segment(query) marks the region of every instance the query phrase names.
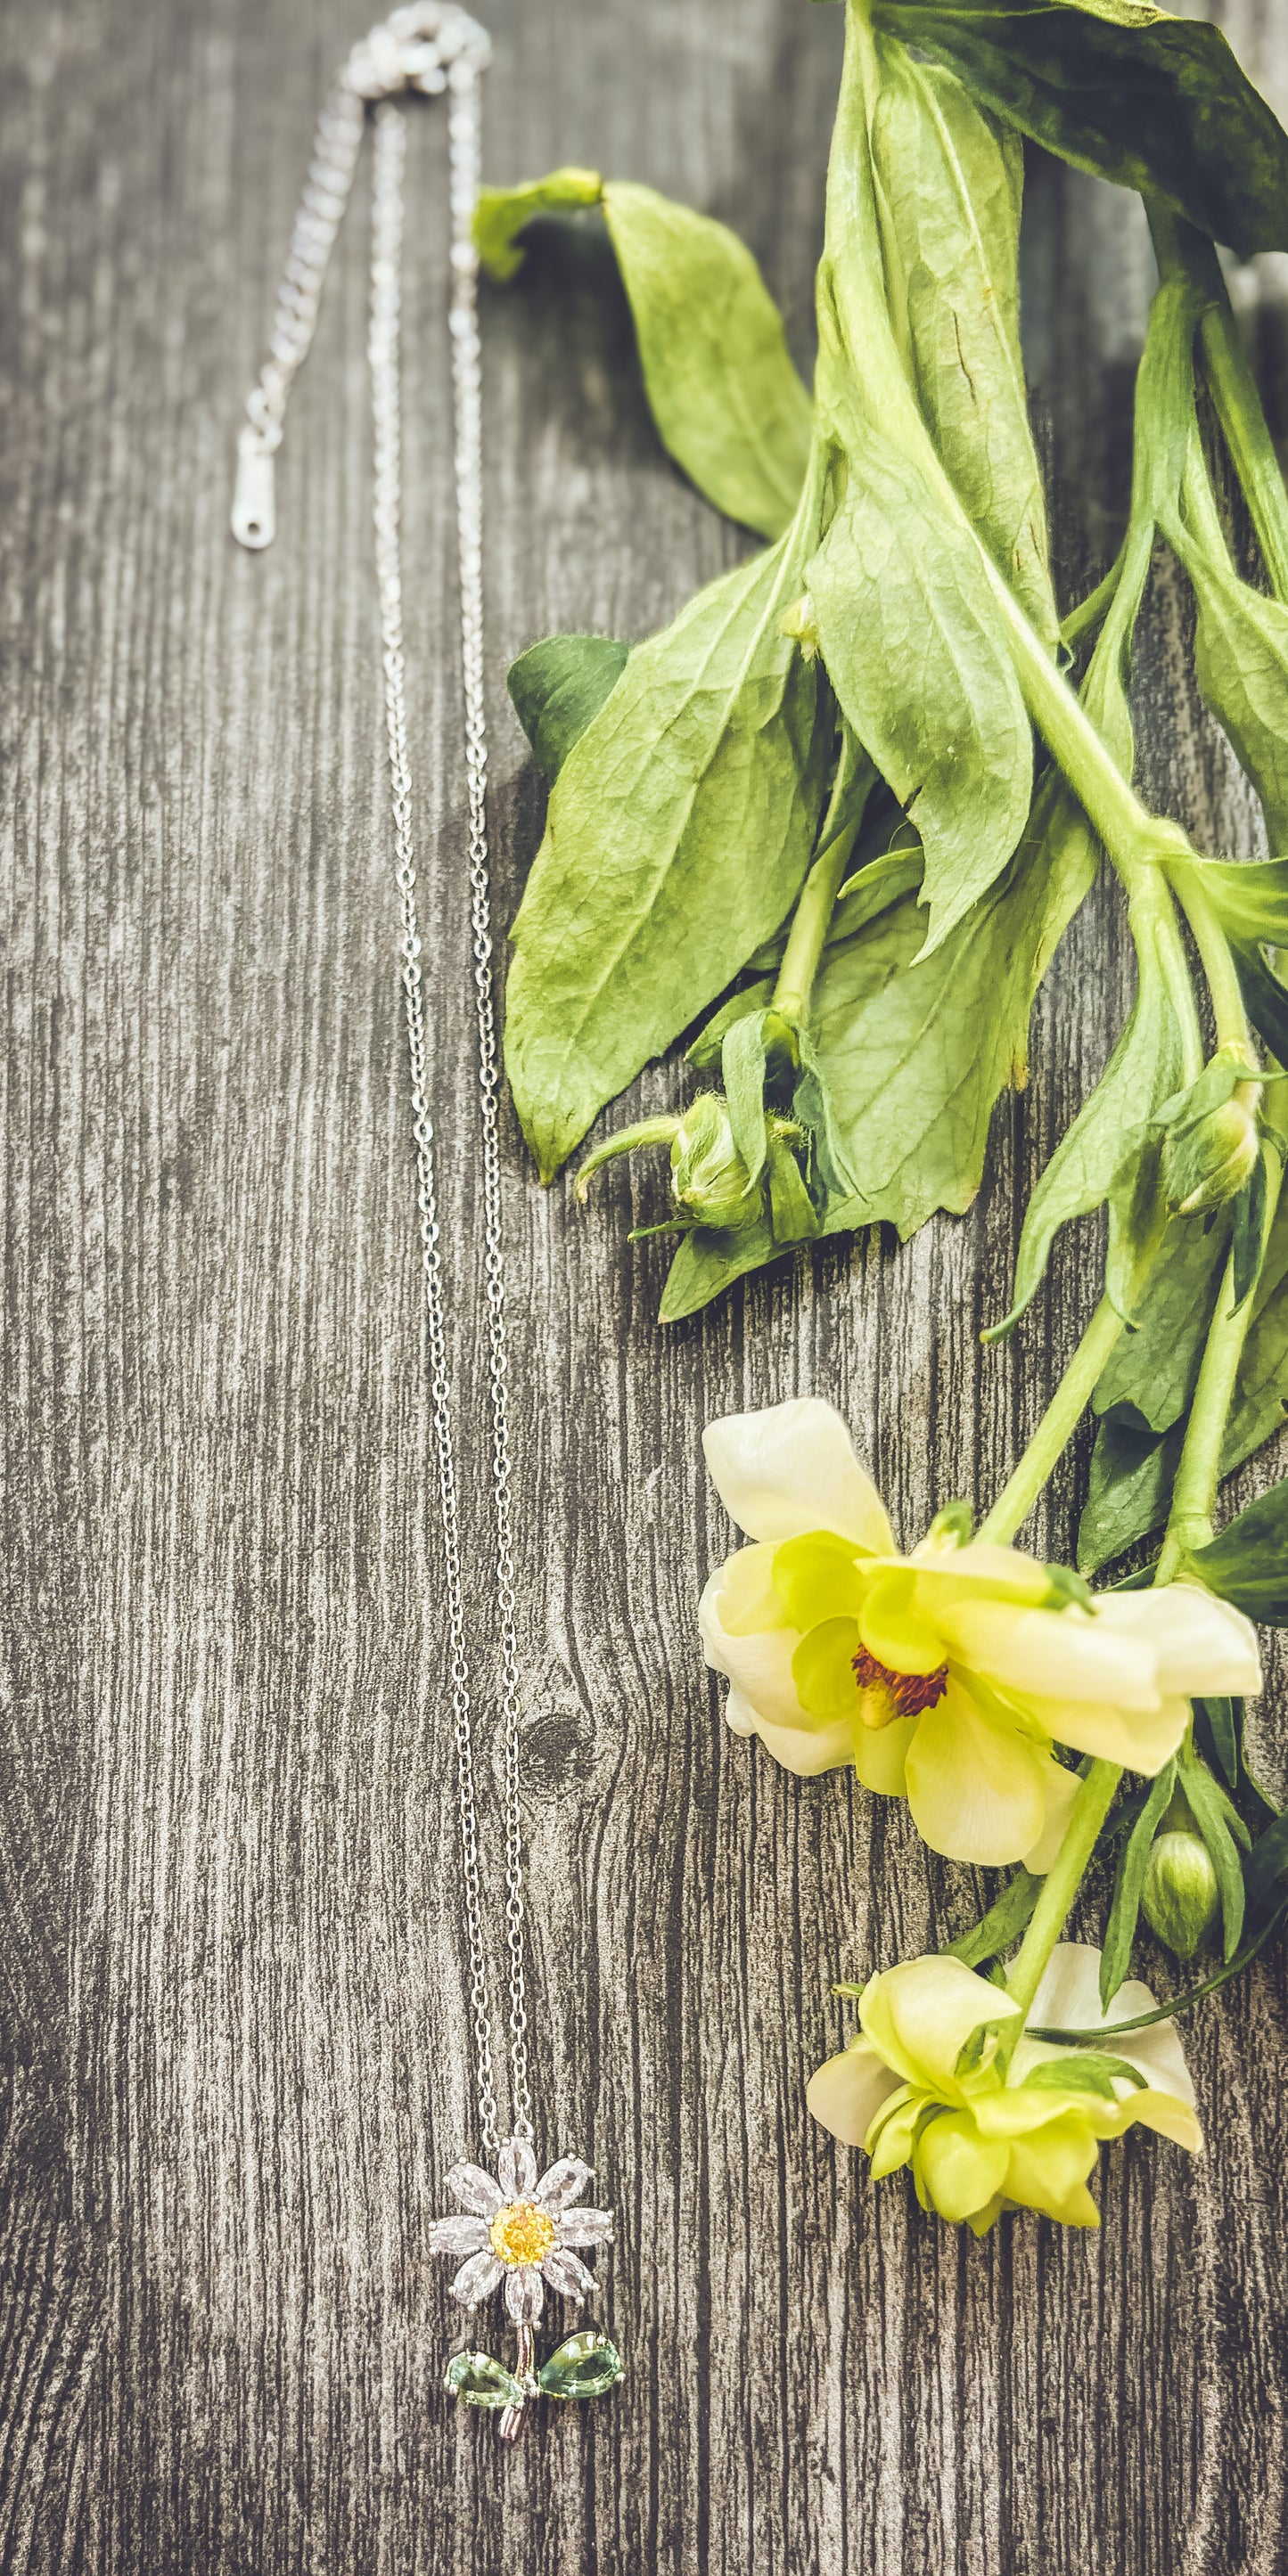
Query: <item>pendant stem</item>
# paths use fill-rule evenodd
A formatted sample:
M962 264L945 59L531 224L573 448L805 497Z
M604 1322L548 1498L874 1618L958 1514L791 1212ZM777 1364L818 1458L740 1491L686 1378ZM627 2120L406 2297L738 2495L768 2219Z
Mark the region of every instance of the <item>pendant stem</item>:
M523 2399L503 2409L499 2424L499 2433L502 2440L512 2442L516 2439L526 2418L528 2398L537 2393L534 2368L535 2342L532 2326L523 2324L518 2327L518 2355L515 2375L524 2392Z

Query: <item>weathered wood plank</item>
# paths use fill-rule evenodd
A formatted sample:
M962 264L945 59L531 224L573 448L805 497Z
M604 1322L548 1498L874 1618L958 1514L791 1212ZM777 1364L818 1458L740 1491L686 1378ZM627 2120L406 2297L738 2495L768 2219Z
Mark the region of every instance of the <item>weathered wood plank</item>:
M978 1326L1000 1310L1014 1247L1016 1197L1103 1060L1130 983L1110 892L1098 890L1042 998L1031 1085L999 1116L993 1167L978 1209L897 1253L874 1242L809 1257L661 1341L652 1325L665 1248L627 1252L656 1185L618 1170L589 1221L542 1196L507 1135L538 2081L550 2142L587 2139L622 2215L609 2304L631 2376L594 2424L557 2420L503 2463L489 2426L450 2419L435 2392L451 2336L441 2267L426 2255L444 2167L471 2132L436 1552L418 1318L369 551L363 183L302 382L281 470L279 544L243 559L226 539L228 466L319 98L356 26L338 0L73 0L0 27L0 378L6 399L1 1903L7 2112L0 2290L0 2561L6 2568L1061 2576L1090 2566L1272 2576L1284 2536L1283 2198L1277 2188L1288 1983L1273 1958L1195 2020L1207 2165L1133 2139L1105 2170L1098 2240L1017 2224L982 2247L931 2229L898 2183L875 2195L803 2115L803 2081L841 2022L828 1988L964 1914L967 1874L926 1862L902 1818L836 1781L800 1785L717 1725L695 1646L697 1576L724 1547L696 1446L709 1415L815 1387L849 1409L904 1528L955 1493L988 1494L1086 1316L1091 1245L1061 1247L1017 1350L981 1353ZM488 577L499 910L508 915L539 826L539 795L502 695L510 655L561 624L639 634L664 619L741 542L678 483L648 424L606 262L547 237L522 292L488 299ZM574 159L646 178L739 224L761 255L804 360L838 37L836 14L766 0L494 10L486 167L499 178ZM418 118L408 301L408 612L420 812L433 861L434 1046L463 1392L475 1393L479 1330L437 116ZM1026 285L1035 399L1049 429L1066 577L1111 544L1124 492L1131 369L1148 290L1144 245L1119 199L1035 173ZM1150 780L1214 847L1252 830L1177 651L1177 604L1164 585L1139 679ZM482 1429L465 1477L481 1667L488 1670ZM1246 60L1288 99L1281 10L1229 22Z

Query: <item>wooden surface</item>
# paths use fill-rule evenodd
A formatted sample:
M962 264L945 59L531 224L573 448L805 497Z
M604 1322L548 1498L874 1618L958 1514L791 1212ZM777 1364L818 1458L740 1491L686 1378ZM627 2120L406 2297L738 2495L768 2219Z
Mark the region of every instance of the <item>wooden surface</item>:
M981 1353L978 1323L1002 1310L1018 1195L1102 1062L1129 989L1121 925L1102 886L1061 958L1034 1024L1033 1085L997 1127L979 1208L912 1245L832 1250L661 1339L652 1325L666 1245L628 1250L628 1220L657 1215L657 1173L616 1173L581 1220L561 1186L543 1198L507 1123L540 2143L586 2145L621 2216L602 2309L629 2359L622 2389L584 2417L570 2409L500 2457L490 2421L452 2414L437 2389L457 2340L443 2266L426 2253L446 2166L473 2136L370 567L364 169L279 473L280 538L263 559L226 533L235 423L257 361L312 123L327 77L360 26L346 0L11 0L0 27L0 382L3 384L3 1543L0 1543L0 2567L116 2576L1269 2576L1287 2565L1282 1951L1193 2018L1190 2045L1211 2143L1205 2162L1134 2136L1102 2166L1100 2237L1005 2224L988 2243L921 2218L805 2118L803 2086L843 2026L828 1985L945 1936L968 1919L971 1879L841 1778L801 1785L728 1737L707 1687L693 1625L698 1583L727 1529L702 1472L709 1416L800 1389L846 1406L908 1539L961 1492L987 1499L1087 1313L1094 1240L1061 1244L1049 1293L1009 1351ZM540 794L503 695L506 662L565 624L637 635L743 543L678 483L642 407L621 293L594 241L547 235L523 288L487 300L489 674L500 913L508 918L540 828ZM511 180L566 159L645 179L734 221L752 239L805 361L840 15L798 0L504 0L487 103L486 172ZM433 851L434 1085L446 1157L477 1657L488 1669L483 1434L444 332L442 112L421 111L408 290L408 618L419 817ZM1025 288L1035 399L1052 462L1065 579L1104 560L1124 495L1129 382L1150 280L1136 207L1049 168L1036 172ZM1146 775L1208 845L1249 848L1254 825L1184 678L1183 614L1163 581L1141 659ZM1288 105L1286 0L1240 4L1230 30L1283 112ZM1282 363L1274 264L1242 285ZM1262 1706L1265 1767L1282 1782L1279 1673ZM1073 1479L1040 1536L1052 1553L1070 1541Z

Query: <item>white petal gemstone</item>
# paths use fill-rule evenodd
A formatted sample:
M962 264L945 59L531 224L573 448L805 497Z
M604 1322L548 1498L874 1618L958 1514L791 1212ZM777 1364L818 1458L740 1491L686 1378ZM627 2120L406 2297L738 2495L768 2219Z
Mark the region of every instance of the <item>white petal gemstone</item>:
M467 2308L472 2308L493 2291L502 2277L502 2263L487 2249L475 2253L464 2263L450 2284L450 2294Z
M506 2197L492 2177L479 2167L463 2161L452 2168L446 2178L446 2185L465 2209L489 2218L493 2216Z
M435 2253L459 2259L486 2246L488 2239L488 2221L480 2215L443 2218L432 2223L429 2238L430 2250Z
M593 2169L578 2158L568 2157L562 2159L547 2170L536 2184L533 2196L542 2207L556 2214L564 2210L577 2200L593 2177Z
M541 2273L534 2266L508 2270L505 2280L505 2302L508 2314L516 2324L534 2324L540 2316L545 2301Z
M501 2143L497 2158L497 2176L501 2192L506 2200L526 2200L532 2195L537 2179L536 2159L531 2146L524 2140L513 2138Z
M595 2290L594 2276L575 2254L560 2246L552 2249L546 2256L541 2267L547 2282L563 2297L579 2301Z
M590 2246L611 2241L613 2232L613 2215L611 2211L577 2207L559 2219L557 2234L558 2244L568 2246Z

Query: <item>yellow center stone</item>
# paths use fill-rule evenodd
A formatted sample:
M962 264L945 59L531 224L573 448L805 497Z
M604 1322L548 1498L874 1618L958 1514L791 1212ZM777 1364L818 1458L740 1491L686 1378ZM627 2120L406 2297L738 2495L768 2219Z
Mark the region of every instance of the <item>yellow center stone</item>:
M546 2211L530 2202L513 2202L499 2210L491 2223L490 2240L493 2254L506 2265L515 2267L539 2264L554 2244L556 2234L555 2223Z

